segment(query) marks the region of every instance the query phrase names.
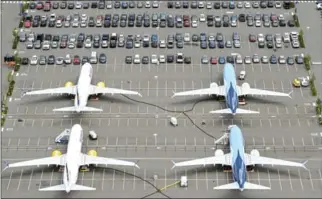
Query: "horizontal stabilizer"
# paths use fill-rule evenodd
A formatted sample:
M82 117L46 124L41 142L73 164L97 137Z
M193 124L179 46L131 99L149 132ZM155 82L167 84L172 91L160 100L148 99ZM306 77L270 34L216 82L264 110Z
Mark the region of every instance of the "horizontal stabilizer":
M55 109L52 111L63 112L63 111L70 112L91 112L104 111L101 109L90 107L88 107L78 108L74 106L72 107L67 107Z
M259 112L255 111L248 110L242 109L238 109L240 108L236 109L236 114L259 114ZM232 114L232 113L231 109L222 109L220 110L211 111L208 113L217 114Z
M237 182L233 182L233 183L223 185L215 187L214 188L214 189L219 190L225 190L236 189L234 190L238 189L242 190L245 189L262 190L270 190L270 188L268 187L263 186L246 182L245 183L243 188L241 188Z
M66 191L66 186L63 184L59 185L58 185L45 188L39 189L39 191ZM96 190L96 188L84 186L82 185L74 185L69 189L72 191L92 191Z

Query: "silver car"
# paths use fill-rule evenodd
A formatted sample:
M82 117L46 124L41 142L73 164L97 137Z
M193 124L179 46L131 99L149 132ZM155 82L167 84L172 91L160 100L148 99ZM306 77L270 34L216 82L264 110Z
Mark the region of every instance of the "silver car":
M34 46L33 42L29 41L26 43L26 48L28 49L32 49Z
M44 41L42 47L43 50L49 50L50 48L50 42L48 41Z
M256 54L254 54L252 59L253 63L259 63L260 61L260 57Z
M46 65L46 63L47 61L45 56L41 55L39 58L39 65Z
M237 56L236 56L235 60L236 64L243 64L243 60L241 56L239 55Z
M203 64L208 64L209 60L207 56L205 54L203 57L202 55L201 62Z
M234 39L233 44L235 48L240 48L241 46L241 44L239 40L235 40Z
M64 23L64 27L70 27L70 25L71 25L69 21L65 21Z
M269 62L269 58L267 56L263 56L261 59L261 61L263 64L267 64Z
M58 42L56 41L52 41L51 44L51 48L57 48L58 46Z
M62 65L64 61L64 58L63 57L59 57L57 58L56 59L56 65Z

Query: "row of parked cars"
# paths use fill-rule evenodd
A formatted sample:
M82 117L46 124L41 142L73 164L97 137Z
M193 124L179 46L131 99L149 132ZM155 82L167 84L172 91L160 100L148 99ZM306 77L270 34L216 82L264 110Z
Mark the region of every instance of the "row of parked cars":
M273 13L269 14L264 14L256 13L255 15L249 14L230 15L224 14L223 16L207 14L209 15L202 14L198 15L176 15L164 13L142 14L109 14L93 16L87 16L87 14L59 15L53 14L43 16L37 15L34 16L30 15L26 16L24 20L24 28L37 27L53 27L60 28L64 27L66 28L71 27L75 28L82 27L82 28L91 27L159 27L163 28L168 27L177 27L175 28L190 27L197 28L202 23L206 23L208 27L237 27L238 22L247 22L247 26L264 27L284 27L287 25L294 28L295 24L294 19L286 20L283 14L278 15Z
M55 55L48 55L50 56L40 55L41 56L33 55L30 59L27 57L23 57L21 61L22 65L50 65L66 65L71 64L78 65L88 63L95 64L99 63L104 65L107 61L107 57L104 53L100 53L98 56L97 52L92 51L90 56L83 56L81 57L77 55L74 55L73 57L69 54L68 54L64 57L65 56L60 56L56 57Z
M265 46L268 48L280 48L288 46L290 44L291 44L293 48L299 48L300 46L298 39L299 35L299 33L294 31L289 33L288 32L282 33L284 34L276 33L275 35L271 34L267 34L265 35L261 33L257 35L253 34L249 34L249 42L257 42L259 48L265 48ZM284 46L283 44L284 42Z

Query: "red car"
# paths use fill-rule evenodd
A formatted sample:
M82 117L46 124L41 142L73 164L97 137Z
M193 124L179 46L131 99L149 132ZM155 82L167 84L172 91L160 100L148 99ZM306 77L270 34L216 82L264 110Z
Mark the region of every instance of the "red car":
M31 21L27 20L24 22L24 27L26 28L30 28L31 26Z
M77 55L75 55L73 59L73 64L76 65L80 65L80 57Z
M190 21L189 20L185 20L184 23L184 27L190 27Z
M252 42L256 42L257 38L256 39L256 35L250 34L249 37L249 41Z
M37 2L36 9L40 10L43 9L43 5L44 6L42 2Z
M44 7L44 11L48 11L47 12L51 10L51 4L47 2L48 3L45 3Z
M213 64L217 64L217 58L215 57L211 57L210 61L212 65Z

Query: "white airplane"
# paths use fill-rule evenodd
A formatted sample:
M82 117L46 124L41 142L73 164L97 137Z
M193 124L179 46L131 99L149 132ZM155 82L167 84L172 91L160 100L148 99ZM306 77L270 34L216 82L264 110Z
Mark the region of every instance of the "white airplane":
M72 190L82 190L87 191L96 190L96 188L90 187L85 186L76 184L79 172L79 167L85 165L99 165L97 164L108 165L133 166L139 168L138 165L132 162L119 160L110 158L98 157L97 158L96 154L89 155L81 153L82 144L83 140L83 128L78 124L76 124L72 127L70 135L67 149L67 153L62 155L59 151L53 151L57 153L52 153L56 156L26 161L9 164L7 166L5 169L9 168L18 167L30 166L57 165L64 166L63 180L63 184L40 189L40 191L65 191L68 193Z
M290 94L278 92L250 88L250 85L247 83L243 83L242 86L238 86L236 82L236 76L234 67L231 63L226 63L224 67L223 76L224 82L224 86L219 86L215 83L210 83L210 88L194 90L175 93L172 97L180 96L209 95L225 96L227 109L218 110L214 111L210 111L210 113L231 114L235 115L236 114L257 114L260 113L256 111L246 110L238 108L238 96L255 95L280 96L290 97Z
M27 92L23 95L31 95L54 94L68 94L75 95L74 103L74 107L68 107L55 109L52 111L74 111L78 112L99 111L103 110L91 107L87 107L88 98L90 95L103 94L112 94L137 95L141 97L143 96L140 93L133 91L111 88L106 88L104 82L100 82L96 85L92 85L91 83L93 72L93 68L89 63L85 63L81 68L80 74L77 85L73 85L70 81L66 83L65 87L56 88Z
M215 156L177 163L173 162L174 166L171 168L179 167L201 165L214 165L218 164L232 166L232 175L234 182L229 184L218 186L213 189L239 189L241 192L245 189L271 189L268 187L247 182L246 175L246 166L263 165L277 165L295 167L301 167L306 169L305 165L307 161L303 163L300 163L265 157L261 157L258 150L255 149L250 152L250 154L245 153L243 136L240 128L235 125L231 125L229 128L230 131L229 135L230 153L226 154L220 149L215 150ZM216 141L216 143L220 142L223 139L228 137L227 133L224 136Z

